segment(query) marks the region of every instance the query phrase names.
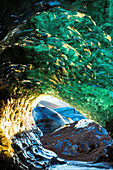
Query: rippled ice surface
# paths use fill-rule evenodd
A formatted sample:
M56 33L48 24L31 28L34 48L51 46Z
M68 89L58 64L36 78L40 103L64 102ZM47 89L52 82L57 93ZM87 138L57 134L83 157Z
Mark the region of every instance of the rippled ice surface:
M108 169L113 170L113 165L112 167L113 164L107 163L94 163L96 164L90 163L79 161L70 161L68 162L66 163L68 164L60 165L55 165L51 166L48 170L100 170L104 169L102 170L106 169L104 170Z

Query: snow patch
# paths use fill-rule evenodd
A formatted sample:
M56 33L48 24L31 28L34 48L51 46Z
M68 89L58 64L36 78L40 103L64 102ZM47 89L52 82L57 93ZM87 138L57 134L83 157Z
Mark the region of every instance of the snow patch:
M94 121L87 119L83 119L79 121L78 122L75 126L75 128L82 128L86 127L91 123Z

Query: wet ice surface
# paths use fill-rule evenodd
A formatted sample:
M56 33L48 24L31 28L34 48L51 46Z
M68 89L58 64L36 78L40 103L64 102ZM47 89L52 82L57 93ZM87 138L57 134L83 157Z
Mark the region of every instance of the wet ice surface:
M85 162L79 161L70 161L68 162L66 163L68 164L60 165L53 165L47 170L97 170L108 169L112 170L113 168L111 164L109 163L94 163L96 164L92 163Z
M53 152L44 148L43 147L40 141L38 130L39 129L35 129L30 131L25 131L21 133L14 136L13 143L12 145L14 149L16 159L19 160L19 164L25 169L31 168L30 169L30 170L39 169L44 169L49 162L53 157L57 157L57 155Z

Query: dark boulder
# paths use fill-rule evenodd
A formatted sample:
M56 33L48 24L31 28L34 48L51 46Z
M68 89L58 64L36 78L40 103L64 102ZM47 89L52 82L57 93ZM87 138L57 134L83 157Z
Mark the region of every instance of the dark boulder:
M112 139L109 135L107 131L102 127L90 120L84 119L81 120L73 123L69 125L67 125L61 128L50 134L42 136L41 139L42 142L44 147L53 151L60 157L63 158L70 160L87 161L87 162L91 161L95 161L99 162L104 161L113 161L113 159L111 156L113 153L113 148Z

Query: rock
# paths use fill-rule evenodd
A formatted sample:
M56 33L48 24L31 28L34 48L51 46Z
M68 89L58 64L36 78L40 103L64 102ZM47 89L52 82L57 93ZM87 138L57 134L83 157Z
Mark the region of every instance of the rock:
M55 111L40 104L37 104L36 108L34 108L32 114L34 118L35 122L37 126L38 127L39 127L44 134L50 133L62 126L66 124L68 124L73 122L72 120L60 115L60 114Z
M107 131L102 127L90 120L86 119L82 119L82 120L73 123L69 125L64 125L66 126L62 127L54 132L50 134L42 136L41 139L42 142L44 147L53 151L57 154L58 154L59 157L70 160L87 161L87 162L92 161L99 161L100 162L104 160L108 161L112 160L113 162L113 157L110 156L113 154L113 148L112 139L109 135Z

